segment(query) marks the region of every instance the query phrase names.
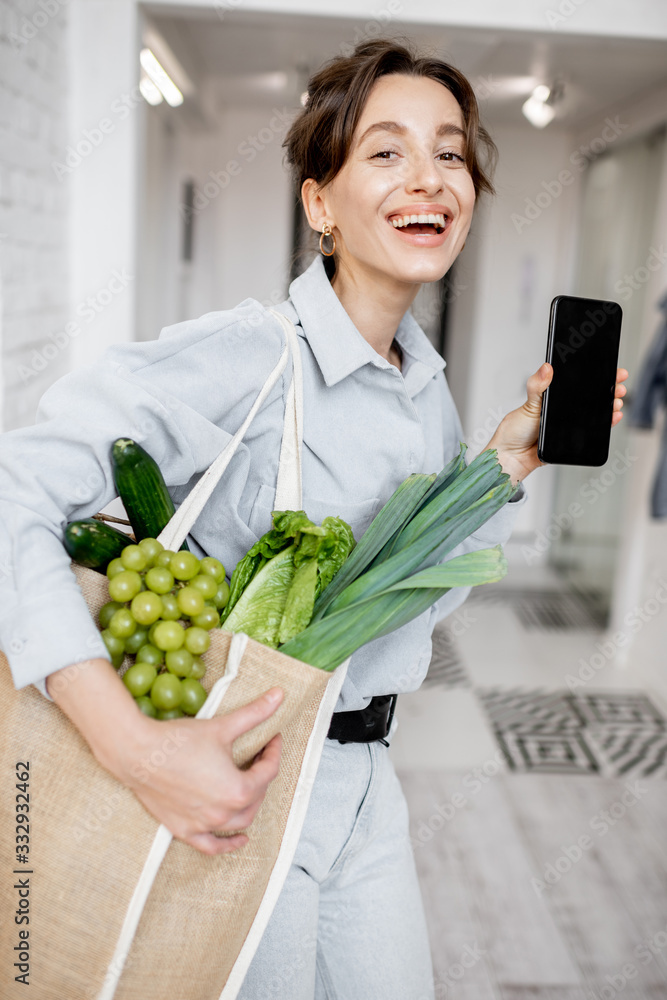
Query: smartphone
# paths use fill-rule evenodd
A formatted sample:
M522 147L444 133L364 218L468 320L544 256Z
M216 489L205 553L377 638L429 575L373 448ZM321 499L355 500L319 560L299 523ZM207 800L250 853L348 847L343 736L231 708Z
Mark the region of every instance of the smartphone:
M543 395L538 441L538 458L544 463L587 466L602 466L608 459L622 317L622 309L616 302L561 295L553 299L551 306L546 360L553 366L553 381Z

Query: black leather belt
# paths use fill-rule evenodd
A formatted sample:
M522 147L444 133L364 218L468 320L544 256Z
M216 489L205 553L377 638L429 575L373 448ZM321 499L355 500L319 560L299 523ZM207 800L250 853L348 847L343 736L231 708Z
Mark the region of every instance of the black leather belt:
M378 740L389 746L385 738L390 730L397 698L397 694L372 697L368 705L363 709L352 711L334 713L327 736L331 739L337 739L340 743L355 742L367 743Z

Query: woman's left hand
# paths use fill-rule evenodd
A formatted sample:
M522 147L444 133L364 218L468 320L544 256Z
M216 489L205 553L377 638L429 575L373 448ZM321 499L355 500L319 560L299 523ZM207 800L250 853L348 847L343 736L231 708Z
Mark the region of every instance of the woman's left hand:
M527 399L523 405L507 414L499 425L486 449L495 448L504 471L510 475L513 485L522 480L535 469L545 464L537 458L537 446L541 409L542 395L551 382L553 375L553 367L545 362L527 381ZM612 427L616 425L622 418L623 397L628 389L622 384L628 377L628 371L622 368L617 370L615 397L613 406Z

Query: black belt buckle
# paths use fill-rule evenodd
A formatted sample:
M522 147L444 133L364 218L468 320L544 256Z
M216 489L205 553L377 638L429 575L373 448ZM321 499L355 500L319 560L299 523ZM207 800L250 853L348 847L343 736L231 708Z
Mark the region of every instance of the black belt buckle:
M388 746L385 737L389 734L397 699L397 694L374 696L365 708L354 711L334 713L327 736L332 739L337 739L340 743L355 742L367 743L379 740Z

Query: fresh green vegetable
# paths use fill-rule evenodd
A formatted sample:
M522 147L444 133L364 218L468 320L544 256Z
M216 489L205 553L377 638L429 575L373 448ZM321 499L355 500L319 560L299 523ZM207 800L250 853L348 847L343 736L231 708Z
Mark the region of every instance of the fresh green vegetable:
M348 524L337 517L326 517L320 527L312 523L303 511L274 511L272 515L274 527L261 538L238 563L231 578L229 599L222 613L222 623L226 630L245 633L258 641L275 648L282 642L286 642L305 628L311 619L316 598L334 577L354 546L354 537Z
M509 500L515 489L499 465L495 451L486 451L465 467L465 444L459 454L438 476L412 476L405 480L379 513L331 584L321 593L309 625L280 647L282 652L325 670L332 670L359 647L394 630L423 613L453 587L470 586L502 579L508 569L500 547L472 552L441 562L462 542L475 532Z
M120 438L113 442L111 450L111 459L114 482L124 506L138 542L146 538L155 539L168 523L175 511L174 505L159 468L155 461L141 445L128 438ZM188 550L186 542L180 548Z
M64 545L71 558L80 565L105 573L108 565L114 559L119 558L124 548L132 544L132 539L126 534L95 518L89 518L68 523L64 533Z
M295 575L294 560L295 545L291 545L277 554L254 576L240 596L232 612L225 620L224 627L230 631L242 631L256 640L274 648L278 646L278 637L290 587Z
M275 511L272 515L274 526L257 541L237 564L232 574L230 585L230 593L222 617L223 624L235 606L239 598L252 579L270 559L291 544L298 524L303 519L307 520L303 511L293 512L280 512Z
M392 632L424 612L453 587L469 586L497 581L505 575L507 568L501 547L496 547L464 554L436 567L414 575L390 587L384 592L370 598L312 624L289 642L280 647L280 651L322 669L331 670L366 643Z

